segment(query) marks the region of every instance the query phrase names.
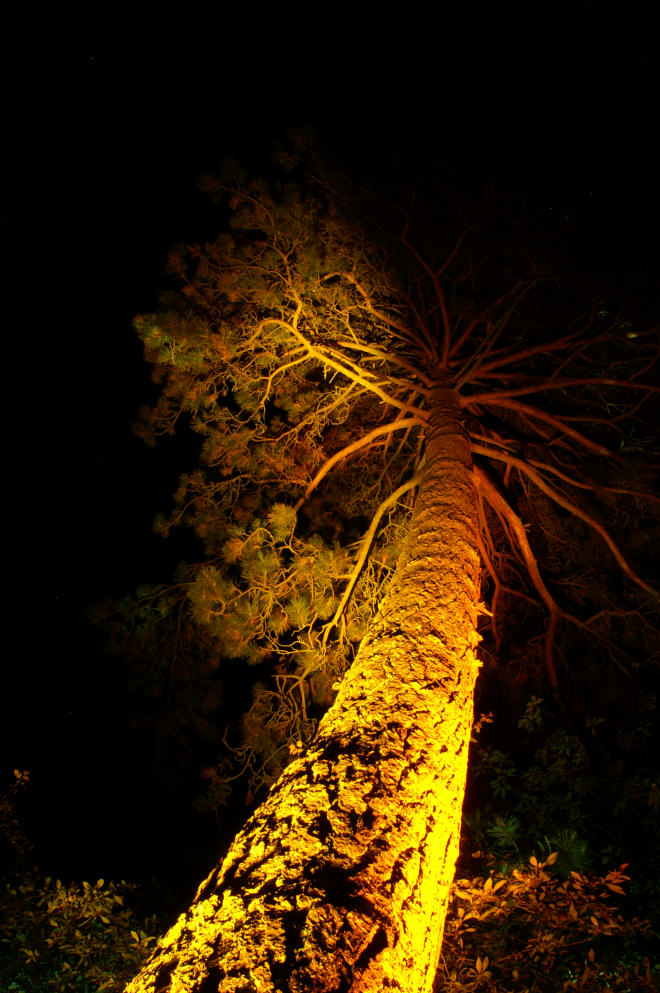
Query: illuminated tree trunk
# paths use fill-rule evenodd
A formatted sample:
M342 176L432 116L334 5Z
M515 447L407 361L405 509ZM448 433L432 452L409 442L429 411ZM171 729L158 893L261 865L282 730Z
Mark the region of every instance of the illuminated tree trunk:
M457 395L451 388L436 389L426 440L425 470L414 507L408 538L386 597L307 753L291 763L235 840L222 864L200 885L191 908L171 928L141 974L128 987L129 993L249 993L429 991L435 974L459 840L476 674L476 625L480 565L476 543L477 511L469 445L460 417Z

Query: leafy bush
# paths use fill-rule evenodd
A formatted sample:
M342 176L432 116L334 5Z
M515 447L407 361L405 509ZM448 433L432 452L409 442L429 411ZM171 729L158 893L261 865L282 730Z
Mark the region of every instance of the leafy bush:
M589 877L573 870L567 880L553 873L558 854L552 852L543 862L531 857L527 866L515 869L508 875L491 868L486 874L454 881L451 910L447 922L441 964L436 978L435 993L472 993L477 990L499 993L570 993L578 990L582 993L647 993L659 990L660 958L657 954L657 938L646 921L625 918L614 901L624 899L625 865L600 877ZM648 958L655 950L655 960Z
M639 911L650 918L656 929L660 924L660 805L656 700L653 694L631 689L607 717L586 716L578 733L537 696L529 698L521 713L514 706L500 714L487 733L488 743L479 739L469 762L470 789L464 823L470 848L492 852L501 868L526 861L532 853L559 853L554 871L565 877L572 873L598 872L644 851L644 873L634 864L631 888Z
M63 885L61 881L41 877L35 870L15 882L6 884L0 895L0 989L6 993L119 993L140 968L150 953L157 925L155 918L149 918L140 925L135 921L134 911L124 904L125 898L137 888L127 883L103 882Z
M124 882L73 883L66 887L60 880L41 876L36 868L23 869L31 848L22 831L16 809L16 795L29 781L29 773L15 770L13 785L0 798L0 839L6 842L15 866L0 885L0 990L4 993L119 993L140 968L150 953L158 926L155 916L137 923L135 909L125 905L125 899L134 896L138 886Z

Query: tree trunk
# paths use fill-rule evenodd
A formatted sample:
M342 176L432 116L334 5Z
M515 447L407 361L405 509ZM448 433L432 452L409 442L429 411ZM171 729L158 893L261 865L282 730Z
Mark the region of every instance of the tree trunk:
M236 838L224 860L199 887L192 906L167 933L141 974L127 987L127 993L304 993L429 992L436 970L459 841L476 675L476 627L480 566L476 542L477 510L470 451L454 389L436 389L427 433L425 470L415 504L407 541L386 597L307 753L291 763Z

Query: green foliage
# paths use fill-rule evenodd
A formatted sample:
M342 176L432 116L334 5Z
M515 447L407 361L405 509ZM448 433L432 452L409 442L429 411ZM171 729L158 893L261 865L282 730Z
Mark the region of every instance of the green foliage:
M144 919L137 914L135 907L136 886L125 882L86 882L64 885L61 881L42 876L36 868L9 872L0 883L0 989L5 993L119 993L147 959L152 949L159 926L155 916ZM17 791L26 785L30 774L15 770L13 787L0 798L0 841L4 835L13 848L16 862L20 865L30 848L22 832L15 804Z
M479 989L497 993L568 993L579 990L588 993L639 993L660 990L660 959L657 954L658 938L646 921L625 915L620 906L625 905L626 865L596 877L573 871L567 878L555 871L557 852L551 852L542 861L533 856L508 874L492 868L494 859L477 852L475 856L485 866L481 874L455 880L440 964L434 987L435 993L473 993Z
M530 757L522 755L517 759L501 750L488 746L475 752L473 774L488 783L493 799L483 810L488 815L487 838L481 837L478 842L506 856L515 850L528 850L545 837L553 835L557 825L569 825L576 832L584 831L584 820L589 817L588 799L595 787L593 772L580 740L560 727L543 741ZM472 826L473 822L468 816L467 824Z
M309 739L375 610L381 588L391 574L411 498L403 498L384 515L370 549L379 562L352 573L359 539L386 496L411 474L419 458L419 421L401 418L408 408L414 413L416 375L411 360L419 346L413 334L392 339L392 325L406 308L384 266L384 248L375 248L347 202L313 181L300 185L250 180L233 168L205 187L229 211L230 227L212 243L173 251L169 263L180 290L166 294L161 311L134 321L161 392L154 408L142 410L139 431L148 442L179 429L193 431L201 441L199 469L181 476L171 515L159 518L155 527L163 536L179 525L193 530L204 546L204 561L185 567L175 588L153 587L106 614L105 621L134 670L134 686L152 699L149 718L163 741L187 743L189 732L206 726L219 751L214 773L205 765L209 807L224 801L242 769L253 793L266 787L294 749ZM207 696L196 673L210 658L221 659L233 686L256 679L250 713L223 738L230 749L221 751L218 712L202 712ZM254 668L254 676L233 674L242 663ZM399 379L405 361L413 390ZM320 672L313 690L307 675ZM352 595L341 599L350 578Z
M61 881L42 877L34 870L11 883L6 883L0 894L0 988L7 993L68 993L75 990L84 993L119 993L146 960L156 939L157 923L154 917L138 923L132 909L124 903L133 895L136 887L126 883L103 882L63 885Z
M517 722L520 732L506 741L506 728L496 719L487 730L492 739L499 735L502 745L475 743L469 774L471 791L480 801L467 808L464 823L471 848L487 850L497 859L500 870L523 863L534 851L557 852L554 871L566 879L572 871L582 873L623 858L633 858L639 850L645 851L645 872L635 863L632 890L637 903L658 927L660 923L660 896L657 868L660 863L660 803L655 786L659 775L657 741L658 731L653 695L629 690L625 703L612 691L612 712L606 716L586 715L581 737L535 695L521 703L523 713ZM515 717L510 713L503 725L515 724Z
M543 698L532 695L526 704L524 715L518 721L518 727L523 730L531 732L540 727L543 720L542 710Z
M283 503L277 503L272 506L267 515L270 530L275 541L285 541L291 538L297 522L297 515L295 509Z

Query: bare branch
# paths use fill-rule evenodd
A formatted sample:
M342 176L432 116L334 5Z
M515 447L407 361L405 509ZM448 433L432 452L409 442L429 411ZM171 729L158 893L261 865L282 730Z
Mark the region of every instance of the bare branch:
M516 468L534 482L536 486L556 503L576 517L582 520L603 539L623 572L637 585L647 593L657 598L659 594L635 573L604 526L576 504L548 484L541 474L526 461L503 452L498 449L490 449L480 445L472 445L473 453L486 456L506 463Z
M369 295L362 285L352 273L346 272L339 274L354 286L365 302L361 307L372 316L386 324L392 335L400 340L416 345L423 351L428 352L428 342L424 341L408 327L377 308L373 304ZM433 351L429 357L434 358Z
M535 420L540 420L555 428L558 432L571 438L584 448L597 454L623 463L623 458L606 447L593 441L567 424L564 420L547 413L539 408L517 402L511 399L491 399L496 394L482 394L477 401L476 395L461 397L460 402L462 407L480 406L488 406L501 407L518 412Z
M498 626L498 607L500 594L502 590L502 583L494 562L494 544L483 505L483 495L481 488L477 486L478 509L482 533L477 533L477 541L480 554L494 585L494 590L490 600L491 614L491 628L494 636L496 653L500 653L501 637Z
M362 386L374 393L385 403L414 414L424 420L429 416L421 409L412 407L387 393L367 377L373 377L372 373L367 372L357 365L345 359L340 363L327 354L324 349L315 346L294 326L281 318L267 318L261 324L272 323L288 331L305 346L309 355L317 359L320 363L333 369L357 384Z
M386 372L378 375L378 382L409 390L412 386L410 379L402 379ZM336 349L328 346L324 346L319 350L325 355L337 358L351 367L355 369L360 369L364 372L369 372L348 359L341 349ZM417 387L417 391L426 396L430 396L430 391L421 387ZM415 372L415 378L419 378L419 374ZM382 360L385 361L385 356Z
M407 418L402 420L396 420L385 425L381 425L349 445L340 450L327 460L306 488L305 492L295 505L294 509L298 511L302 505L332 468L339 462L354 453L366 447L377 437L388 434L400 429L405 429L416 426L421 426L424 422L417 418Z
M540 470L551 473L563 481L576 488L583 489L598 493L609 493L631 497L635 499L643 500L660 505L660 498L652 494L637 490L631 490L624 487L615 487L578 480L549 464L529 459L528 464Z
M486 335L476 349L474 353L464 364L460 374L457 378L457 386L461 387L466 383L478 378L482 356L493 355L494 345L505 329L511 317L516 311L520 303L536 284L539 279L520 279L512 289L504 294L481 311L482 318L486 326ZM496 320L488 320L488 316L496 313L498 308L506 301L508 305L503 315ZM456 354L456 347L450 351L450 356Z
M385 352L375 346L371 346L358 342L353 342L340 339L337 343L342 347L359 351L365 354L399 366L407 371L412 377L420 380L427 389L425 390L418 388L420 392L426 395L431 389L433 385L432 379L427 375L417 366L412 363L408 362L394 352Z
M409 222L406 222L401 238L402 242L411 252L432 281L442 318L443 336L443 343L441 365L443 369L447 367L450 349L451 329L445 294L438 278L447 268L458 251L466 233L462 234L440 271L435 272L421 254L410 242L407 237ZM428 341L432 347L433 357L436 362L440 359L434 343Z
M386 500L381 503L372 520L369 528L362 539L358 556L340 603L331 621L325 627L322 642L324 649L331 629L336 626L343 613L364 565L381 519L386 511L395 504L407 492L418 485L422 478L422 472L418 472L393 492Z
M560 379L549 378L514 389L495 391L485 394L473 394L469 399L476 403L494 402L514 397L553 390L562 390L569 389L579 386L606 386L628 388L646 391L650 393L660 393L660 388L647 383L638 383L631 380L622 380L599 377L586 377L582 378Z
M289 369L301 364L307 361L307 356L303 355L301 358L295 359L289 362L279 366L268 375L267 380L266 388L262 398L260 406L264 408L269 398L273 383L276 377L277 376L281 375Z
M558 680L554 658L554 639L557 622L563 613L550 593L542 579L536 559L529 543L523 522L510 505L479 467L475 466L478 483L485 498L497 513L507 519L522 553L528 572L533 584L549 612L549 622L545 637L545 662L549 680L555 694L559 700Z
M448 359L451 363L452 358L458 353L463 345L468 341L476 327L481 323L482 319L481 317L476 317L471 320L463 331L458 337L452 346L449 353Z
M544 472L550 473L573 487L597 493L609 493L631 497L660 505L660 497L640 490L634 490L623 487L614 487L589 481L581 480L564 472L551 464L533 459L526 459L528 464ZM484 442L488 446L495 445L508 453L512 452L512 441L498 436L490 437L476 433L470 432L471 439ZM513 466L516 460L512 457L509 461L509 466ZM473 451L477 450L473 445ZM492 457L496 457L493 453Z
M574 341L584 334L584 329L580 330L551 341L514 352L504 349L490 353L493 357L490 361L478 366L476 373L479 378L489 375L505 366L528 360L538 355L550 354L565 349ZM606 336L602 335L588 342L590 346Z

